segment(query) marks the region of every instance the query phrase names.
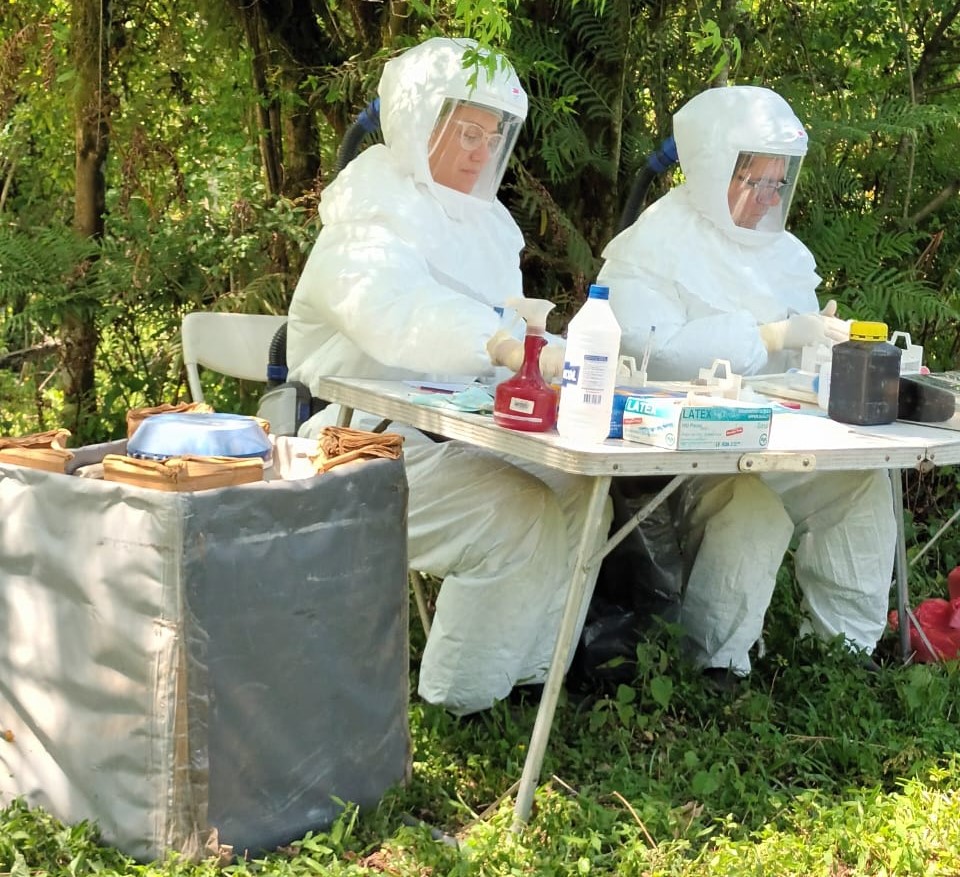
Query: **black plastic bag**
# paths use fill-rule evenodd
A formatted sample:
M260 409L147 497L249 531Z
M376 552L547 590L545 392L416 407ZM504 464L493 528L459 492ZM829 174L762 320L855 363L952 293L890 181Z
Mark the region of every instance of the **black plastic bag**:
M568 687L583 691L630 683L635 677L636 647L658 621L673 622L678 621L684 575L683 562L669 501L664 501L633 529L625 539L604 558L567 680ZM669 479L645 478L622 478L611 481L611 494L614 515L610 533L615 533L662 489Z

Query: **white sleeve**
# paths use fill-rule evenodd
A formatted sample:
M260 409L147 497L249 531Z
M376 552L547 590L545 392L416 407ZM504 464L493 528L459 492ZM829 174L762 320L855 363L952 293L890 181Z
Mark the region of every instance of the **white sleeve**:
M367 355L389 367L424 373L479 374L491 368L485 344L498 327L499 317L491 306L435 279L417 247L382 223L368 221L336 223L323 229L303 271L295 293L299 317L306 322L327 327L344 335Z
M733 371L742 374L754 374L763 370L768 356L759 335L757 321L748 310L727 312L709 311L699 299L685 295L683 288L675 282L655 275L635 265L628 265L618 260L608 260L601 270L597 281L610 287L610 304L622 328L621 354L633 356L639 364L652 327L656 326L647 375L659 380L689 380L696 377L700 368L710 366L715 359L729 359Z

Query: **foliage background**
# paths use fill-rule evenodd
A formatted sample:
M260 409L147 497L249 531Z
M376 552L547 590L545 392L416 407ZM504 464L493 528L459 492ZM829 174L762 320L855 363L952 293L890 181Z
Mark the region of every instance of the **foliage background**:
M181 316L193 309L283 313L315 233L317 197L335 173L337 148L351 120L372 97L385 59L430 34L471 35L508 53L531 95L531 110L501 194L525 232L525 292L557 301L556 331L581 302L646 156L670 133L671 113L704 88L727 83L768 85L786 97L810 131L811 145L791 214L791 229L814 251L822 278L821 298L836 297L843 316L881 319L912 334L934 371L957 368L960 148L960 3L953 0L432 0L198 0L10 0L0 5L0 436L69 425L77 444L121 436L127 408L186 397L177 339ZM797 594L785 580L768 645L747 690L733 702L712 701L680 666L671 642L643 645L633 681L588 703L562 705L531 832L509 836L509 805L495 806L517 775L534 715L528 704L507 704L468 724L419 704L412 711L418 756L413 784L360 821L350 810L330 834L307 838L269 861L236 864L235 873L684 874L957 874L958 868L957 674L948 668L892 668L868 681L837 652L810 652L792 642ZM0 869L12 873L193 873L186 865L139 866L97 846L90 826L64 827L13 803L0 818ZM960 506L954 471L904 475L910 553ZM911 571L915 595L944 594L943 573L960 563L958 540L944 537ZM224 410L248 410L252 390L226 380L209 384L210 400ZM438 843L419 820L469 839L466 852ZM648 201L677 181L669 173L652 185ZM400 812L414 814L415 826L397 828Z
M186 394L177 351L178 320L189 309L283 312L317 229L316 198L335 173L336 150L351 120L373 95L382 64L391 54L432 34L471 35L508 53L532 97L530 115L501 194L527 236L523 265L527 293L557 301L554 329L560 329L585 295L644 158L670 133L671 113L705 87L729 82L763 84L783 93L810 130L812 144L792 213L792 230L814 250L823 279L822 296L838 298L842 314L886 320L925 345L928 364L937 369L953 368L957 350L958 185L958 2L883 0L874 3L654 0L500 0L418 3L205 0L196 6L162 0L13 0L0 11L0 384L3 395L0 435L68 425L82 442L115 436L128 406L176 400ZM102 150L102 230L79 228L85 200L78 159L84 126ZM217 403L243 406L242 391L227 385ZM652 185L648 200L662 194L677 177L670 173ZM83 60L92 53L101 59L91 74Z

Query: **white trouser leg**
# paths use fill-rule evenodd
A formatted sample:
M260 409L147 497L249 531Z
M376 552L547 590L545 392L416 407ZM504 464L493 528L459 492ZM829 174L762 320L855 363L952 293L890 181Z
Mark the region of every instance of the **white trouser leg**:
M443 579L436 611L420 668L419 692L424 699L463 714L487 708L519 682L542 682L548 668L570 575L572 547L565 507L576 499L565 494L562 500L543 480L493 454L455 441L437 444L409 444L404 453L410 493L408 516L409 566ZM586 504L588 479L578 479L571 492L581 490Z
M512 462L534 475L547 484L559 499L567 528L567 539L566 546L568 557L566 568L564 589L559 600L552 605L543 621L556 633L561 623L567 587L572 577L573 571L572 566L580 539L587 524L586 515L593 479L585 476L569 474L558 470L509 457ZM566 670L569 669L587 614L600 568L600 558L592 570L587 582L570 653L567 657ZM606 543L613 517L613 503L608 498L593 538L592 554L598 552ZM536 656L544 668L544 678L552 657L553 640L542 643L544 651Z
M830 639L842 633L855 647L871 652L885 628L892 577L897 535L889 476L885 470L825 473L811 476L787 475L765 476L767 482L777 490L797 528L798 542L794 557L796 577L804 595L804 608L809 618L809 628L822 639Z
M754 474L697 478L683 490L680 507L680 531L685 556L692 559L681 609L680 619L695 663L699 666L729 668L742 676L750 672L748 652L761 635L764 617L772 595L777 573L793 532L793 525L776 493Z

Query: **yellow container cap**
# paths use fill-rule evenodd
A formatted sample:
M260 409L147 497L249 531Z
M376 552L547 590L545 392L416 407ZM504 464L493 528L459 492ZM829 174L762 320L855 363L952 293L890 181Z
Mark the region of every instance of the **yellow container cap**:
M882 322L860 321L851 321L850 330L850 340L855 341L886 341L888 337L888 329L887 324Z

